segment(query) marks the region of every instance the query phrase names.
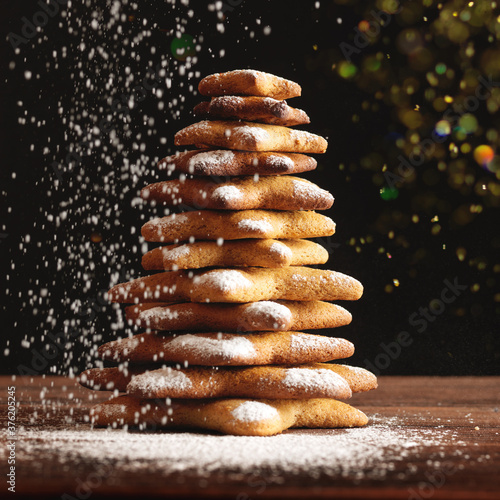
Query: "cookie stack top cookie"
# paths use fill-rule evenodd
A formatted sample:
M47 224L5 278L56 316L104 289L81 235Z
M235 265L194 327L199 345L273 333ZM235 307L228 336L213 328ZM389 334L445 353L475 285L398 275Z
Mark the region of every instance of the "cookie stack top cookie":
M359 281L342 273L309 267L327 262L329 253L320 245L306 239L334 235L335 225L330 218L316 212L332 207L333 195L311 182L293 175L316 168L316 161L309 154L326 152L327 140L317 135L290 127L310 123L306 112L290 107L284 99L301 95L300 85L282 78L255 70L238 70L205 77L198 86L201 94L212 98L195 106L193 114L202 120L179 131L175 136L175 145L197 147L160 160L158 169L179 178L155 183L141 189L143 199L171 209L182 207L185 211L154 219L143 225L141 232L147 242L163 244L147 252L141 261L145 270L159 272L113 287L108 294L111 301L131 304L125 309L128 321L147 331L100 346L100 356L120 366L86 371L81 378L82 384L95 389L113 389L127 393L93 409L93 421L99 425L139 425L158 424L202 427L235 434L270 435L292 426L327 427L365 425L366 415L337 400L376 387L376 377L364 369L326 362L351 356L355 348L348 340L304 333L300 330L334 328L351 323L350 312L331 301L360 299L363 289ZM160 404L156 398L167 398L168 406Z

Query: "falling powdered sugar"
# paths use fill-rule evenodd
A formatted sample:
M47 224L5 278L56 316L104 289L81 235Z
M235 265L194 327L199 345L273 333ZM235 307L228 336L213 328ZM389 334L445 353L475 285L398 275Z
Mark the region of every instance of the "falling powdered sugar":
M242 422L256 422L275 418L280 415L275 407L256 401L246 401L230 412L234 418Z
M250 363L252 356L257 354L251 341L246 338L238 336L217 339L201 336L189 334L185 334L175 338L168 344L168 348L173 352L187 352L197 356L201 360L214 357L223 359L228 361L237 358L241 358Z

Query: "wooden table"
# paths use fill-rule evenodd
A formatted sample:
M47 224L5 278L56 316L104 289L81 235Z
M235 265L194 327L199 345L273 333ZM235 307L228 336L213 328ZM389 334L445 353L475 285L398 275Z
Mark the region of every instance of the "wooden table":
M239 500L276 498L437 499L500 499L500 377L380 377L378 390L354 396L350 402L372 417L367 428L350 430L291 430L278 437L264 438L231 437L197 433L162 433L152 434L101 429L93 430L84 420L91 405L108 397L110 393L94 393L80 387L71 379L60 377L19 377L14 381L9 377L0 377L2 409L1 413L3 441L9 443L7 416L7 388L15 385L15 397L18 404L15 420L16 495L11 498L61 498L65 500L108 497L125 498L231 498ZM5 478L9 448L2 446L2 477ZM0 498L9 495L6 482L2 480ZM229 450L231 460L219 459Z

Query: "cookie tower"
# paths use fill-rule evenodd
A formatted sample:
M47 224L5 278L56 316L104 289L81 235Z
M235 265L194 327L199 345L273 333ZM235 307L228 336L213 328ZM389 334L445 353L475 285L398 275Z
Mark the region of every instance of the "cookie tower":
M148 221L141 229L146 241L160 245L142 256L143 269L156 273L114 286L108 294L111 301L128 304L126 318L146 331L99 347L100 356L118 366L88 370L81 375L80 382L89 388L125 392L91 409L95 425L205 428L231 434L252 435L272 435L291 427L315 427L326 428L360 426L368 423L366 415L338 399L348 399L352 393L376 388L376 377L366 370L328 361L350 357L355 349L349 341L305 332L301 330L330 329L351 323L351 313L331 301L359 299L363 287L355 279L337 272L308 267L326 263L328 251L308 239L333 235L336 226L331 219L315 211L331 208L334 197L314 184L294 175L316 168L316 161L307 154L324 153L328 145L324 138L292 127L310 122L306 112L290 107L285 100L300 95L300 85L267 73L250 70L238 70L206 77L199 83L199 93L212 99L194 107L194 114L202 120L176 133L175 145L197 147L163 159L157 168L178 178L149 185L140 192L144 199L170 209L181 207L184 211Z

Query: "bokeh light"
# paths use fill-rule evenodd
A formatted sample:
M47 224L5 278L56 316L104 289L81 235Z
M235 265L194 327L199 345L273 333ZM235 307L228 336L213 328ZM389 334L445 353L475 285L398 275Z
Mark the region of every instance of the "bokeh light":
M493 159L494 155L494 151L490 146L486 145L480 145L475 148L473 155L475 160L479 165L484 166L488 165Z

